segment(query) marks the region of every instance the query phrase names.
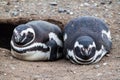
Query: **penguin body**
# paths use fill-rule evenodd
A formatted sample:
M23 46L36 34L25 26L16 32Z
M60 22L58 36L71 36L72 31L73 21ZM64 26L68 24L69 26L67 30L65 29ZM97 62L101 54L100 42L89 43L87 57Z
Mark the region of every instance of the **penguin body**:
M86 17L79 17L72 20L65 26L64 31L64 52L66 56L71 62L79 64L89 64L99 62L105 54L110 51L112 45L110 31L108 27L103 21L98 18L94 17L84 16Z
M27 22L29 23L19 25L14 29L11 41L11 52L14 57L24 60L32 61L45 60L56 60L62 57L62 55L61 50L63 45L62 40L62 32L60 28L58 26L48 22L44 21L30 21L32 22Z

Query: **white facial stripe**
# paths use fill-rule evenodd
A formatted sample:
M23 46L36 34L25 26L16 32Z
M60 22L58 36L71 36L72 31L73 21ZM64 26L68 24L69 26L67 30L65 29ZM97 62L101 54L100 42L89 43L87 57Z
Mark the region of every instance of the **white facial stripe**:
M82 59L78 57L75 55L74 54L75 58L76 58L82 61L90 61L94 58L93 57L87 60Z
M18 40L19 40L20 36L21 37L16 29L14 29L14 33L18 36L15 36L15 39Z
M24 33L25 34L26 34L27 36L28 32L34 33L32 34L35 35L35 33L33 29L32 28L28 28L25 30L21 31L20 35L21 34L22 37Z
M101 60L101 59L107 52L104 47L103 44L101 48L99 51L97 49L94 57L95 62L93 63L95 63ZM96 59L98 55L101 55L101 57L96 60Z
M67 38L67 34L65 32L64 37L64 42Z
M72 57L78 64L80 62L78 61L77 61L74 55L74 54L73 50L67 50L68 56Z
M79 44L78 40L77 43L76 41L74 47L84 48L83 47L83 45Z
M102 47L101 47L102 49L100 49L99 51L97 49L94 56L88 60L84 60L80 58L75 55L75 56L73 50L67 50L68 56L72 57L77 63L80 63L80 64L89 64L89 63L95 63L101 60L101 59L107 52L102 44ZM82 61L91 61L86 63L86 62L81 62L77 60L78 59ZM101 55L98 59L96 59L99 55ZM72 62L74 62L71 60ZM78 58L76 59L76 58Z
M24 30L20 33L23 37L24 32L25 34L26 35L28 35L28 31L29 32L33 33L33 39L29 42L24 45L25 46L31 43L31 41L32 43L35 38L35 33L33 29L31 28L26 28L28 29ZM24 42L27 38L27 36L24 36L26 37L20 42Z
M39 60L49 60L50 56L50 51L46 52L38 51L29 51L25 53L20 54L15 52L16 51L11 50L12 55L20 59L27 60L32 60L30 61Z
M14 33L18 34L18 31L15 29L14 28Z
M20 42L24 42L27 38L27 36L25 36L23 40Z
M104 30L102 30L102 36L103 38L103 34L107 35L108 38L111 42L111 38L110 29L108 32Z
M11 41L11 44L13 48L19 51L21 51L35 47L42 46L40 47L47 48L47 46L45 44L41 43L37 43L37 42L25 47L18 47L14 45L13 41Z
M90 44L88 48L91 48L96 47L95 42L91 43L93 44Z
M58 45L62 47L63 46L62 42L55 33L51 32L50 31L49 36L50 41L52 39L56 41L57 45Z
M67 50L68 56L72 57L74 59L74 61L76 61L77 63L79 63L79 64L89 64L89 63L92 63L94 61L92 60L93 58L90 58L89 60L83 60L84 59L78 58L76 55L75 56L73 50ZM92 60L92 61L89 62L81 62L77 60L78 59L82 61L89 61L89 60ZM71 59L70 60L74 63ZM76 58L77 58L77 59Z

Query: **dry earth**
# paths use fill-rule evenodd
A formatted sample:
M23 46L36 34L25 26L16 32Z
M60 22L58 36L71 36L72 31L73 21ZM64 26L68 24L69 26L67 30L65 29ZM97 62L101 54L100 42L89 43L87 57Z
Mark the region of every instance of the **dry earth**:
M0 69L0 80L120 80L120 0L0 0L0 40ZM63 28L63 24L64 26L69 20L79 16L96 16L104 20L109 26L111 30L113 44L112 49L108 57L106 55L99 63L91 65L75 65L64 59L52 62L32 62L22 61L12 57L10 53L9 47L9 43L13 28L17 25L31 20L38 19L46 20L54 23L59 25L59 26Z

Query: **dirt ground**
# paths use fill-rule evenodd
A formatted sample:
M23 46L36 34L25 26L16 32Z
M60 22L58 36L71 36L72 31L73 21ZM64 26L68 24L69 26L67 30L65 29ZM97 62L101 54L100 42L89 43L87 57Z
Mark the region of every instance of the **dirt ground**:
M0 40L0 47L1 45L0 52L0 80L120 80L120 0L0 0ZM100 18L104 20L109 25L111 32L113 45L110 53L109 56L105 56L99 63L91 65L76 65L64 59L52 62L42 62L44 61L36 62L32 62L22 61L12 57L8 48L4 48L3 46L9 46L9 42L10 40L6 38L8 37L12 37L8 34L12 34L9 27L9 25L5 26L6 25L1 25L2 23L9 24L7 23L13 24L24 23L31 20L36 19L48 20L49 21L54 20L58 23L54 22L62 27L69 21L69 20L79 16L95 16ZM9 29L7 30L6 30L2 27L8 27ZM4 40L1 39L5 38ZM6 36L3 35L5 34Z

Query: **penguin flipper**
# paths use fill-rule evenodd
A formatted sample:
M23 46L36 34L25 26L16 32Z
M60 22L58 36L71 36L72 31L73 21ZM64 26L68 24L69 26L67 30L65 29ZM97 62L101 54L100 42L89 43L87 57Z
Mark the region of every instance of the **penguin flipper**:
M108 52L109 52L112 46L112 42L108 39L107 35L103 34L102 41L103 39L103 44Z
M51 40L47 42L47 47L48 45L51 49L50 53L50 57L49 60L52 61L57 59L57 50L58 46L55 40L51 39L53 40Z

